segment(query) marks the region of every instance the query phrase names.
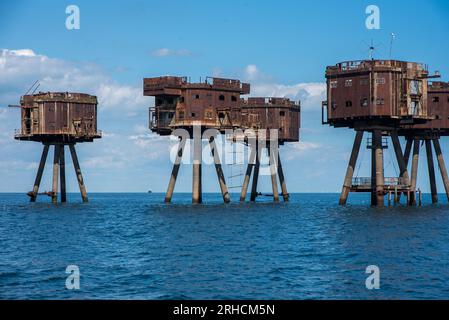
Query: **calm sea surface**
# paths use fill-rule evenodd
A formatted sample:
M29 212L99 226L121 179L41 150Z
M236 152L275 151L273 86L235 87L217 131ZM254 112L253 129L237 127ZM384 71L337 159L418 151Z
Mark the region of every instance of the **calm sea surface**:
M290 203L271 204L268 198L261 198L257 204L222 204L220 195L206 193L204 205L190 205L190 194L176 194L171 205L163 204L163 194L90 194L90 203L82 204L77 194L69 195L69 204L53 206L42 196L39 203L30 204L24 194L0 194L0 298L7 299L252 299L362 299L401 298L424 299L449 298L449 208L444 197L440 197L442 205L413 208L402 206L381 209L369 208L367 196L350 195L351 206L338 207L338 194L293 194ZM367 265L377 265L381 271L380 289L370 291L365 288L366 270ZM67 265L77 265L81 271L80 290L74 291L65 289ZM425 194L424 201L429 203L429 197Z

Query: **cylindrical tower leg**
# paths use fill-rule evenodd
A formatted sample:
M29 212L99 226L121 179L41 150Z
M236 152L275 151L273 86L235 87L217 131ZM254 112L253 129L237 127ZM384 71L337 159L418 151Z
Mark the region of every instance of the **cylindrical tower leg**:
M211 136L209 142L210 146L212 155L213 155L215 166L216 171L219 182L220 187L223 199L223 200L226 204L230 202L230 197L226 183L221 164L215 141L215 137Z
M413 144L412 166L411 173L411 181L410 186L411 184L411 190L415 191L416 189L417 180L418 168L419 159L420 145L420 140L419 138L415 138ZM416 204L416 200L415 198L412 204Z
M397 186L395 186L394 193L394 203L395 205L399 203L400 202L399 193L398 195L398 190Z
M52 191L52 201L53 203L57 203L58 188L58 184L59 164L60 146L61 145L57 144L54 147L54 152L53 171Z
M60 175L60 181L61 187L60 185L61 193L61 202L64 203L67 201L66 190L66 185L65 166L65 147L64 145L60 145L59 159L59 163L60 169L59 167Z
M408 173L407 166L408 159L407 158L407 163L402 152L399 139L398 136L397 131L392 131L390 134L392 140L396 158L397 160L400 173L399 176L399 185L408 186L410 186L410 178ZM412 204L415 200L414 195L413 191L410 195L409 199L408 204ZM407 140L407 144L406 148L410 147L408 145L410 140ZM406 150L405 154L409 154L411 152L408 150Z
M75 145L70 143L69 147L73 163L75 170L76 175L79 186L80 191L83 201L84 202L88 202L88 199L86 190L83 179L82 173L80 167L78 158L76 152Z
M282 165L280 154L280 150L278 150L278 162L277 166L279 179L281 187L282 194L284 202L288 202L289 200L289 195L288 193L284 175Z
M374 181L374 187L372 191L372 205L378 206L380 207L384 205L384 183L383 160L382 137L382 131L377 129L373 130L372 139L372 152L374 160L374 165L373 170L375 174L372 178Z
M187 139L180 137L180 141L179 144L175 161L173 167L168 187L167 192L165 198L165 202L167 203L171 202L176 182L182 160L183 153Z
M253 202L256 200L257 194L257 188L259 173L260 166L259 149L259 145L257 141L256 144L256 154L255 165L252 183L252 187L250 201Z
M192 203L197 204L202 203L201 186L201 171L202 149L202 141L201 137L194 136L193 141L194 150L193 171L192 194Z
M402 184L407 185L411 184L410 183L409 174L408 175L407 165L402 152L398 136L396 131L392 131L394 132L391 132L391 137L393 144L394 149L400 172L400 177L402 180Z
M406 169L408 166L409 160L410 158L411 150L413 143L413 139L410 137L406 137L406 145L404 153L404 158ZM398 196L397 202L399 203L400 201L401 193L399 193Z
M347 170L342 190L339 202L340 205L345 205L350 191L350 188L352 184L352 180L356 164L359 153L360 147L363 137L363 131L357 131L352 150Z
M256 154L256 148L249 146L250 151L250 155L248 164L243 183L241 192L240 199L241 202L245 201L249 184L251 176L252 171L255 164L254 163L255 158Z
M44 145L44 146L38 170L33 188L33 190L30 194L30 200L31 202L35 202L37 198L41 181L45 165L49 150L49 145Z
M273 197L274 202L279 202L279 195L277 181L276 173L277 173L275 157L274 152L275 154L276 150L273 150L270 144L268 144L267 150L269 158L270 172L272 185Z
M404 159L406 166L407 168L408 166L408 165L412 148L413 142L413 138L409 137L407 137L406 140L406 145L404 153Z
M426 148L427 160L428 164L428 168L430 184L431 191L432 201L434 204L438 202L437 188L436 186L435 171L433 157L432 149L431 144L431 140L427 139L425 140Z
M436 139L433 139L434 146L437 157L439 167L443 182L448 200L449 200L449 180L448 175L445 164L440 145L439 140L439 138L434 138Z

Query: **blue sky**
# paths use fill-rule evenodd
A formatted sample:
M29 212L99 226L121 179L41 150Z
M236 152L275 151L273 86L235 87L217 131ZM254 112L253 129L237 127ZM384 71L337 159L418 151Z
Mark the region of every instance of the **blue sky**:
M102 140L78 146L88 191L164 191L170 174L169 147L172 143L166 138L157 137L148 131L148 108L153 102L153 98L141 96L142 77L170 74L191 76L193 80L210 75L238 78L251 82L254 95L284 95L294 99L301 99L303 104L301 142L282 147L287 182L291 192L336 192L340 190L354 134L350 129L335 129L321 126L320 102L324 97L324 71L326 66L345 60L368 58L368 44L372 40L377 47L375 58L389 58L390 33L396 33L391 58L423 62L429 64L431 70L440 70L445 81L449 81L449 1L348 1L75 1L0 1L0 175L0 192L29 191L33 182L41 146L35 143L17 142L10 137L19 125L18 110L4 108L9 104L16 104L20 97L36 79L41 81L41 90L80 91L99 95L99 126L106 134ZM65 29L66 5L77 4L81 13L81 30ZM380 8L381 30L365 29L365 8L372 3ZM176 191L189 191L191 186L190 169L186 166L181 169ZM205 191L219 191L213 169L210 165L205 170ZM428 191L427 172L422 165L419 186ZM388 150L385 158L387 175L394 175L395 171ZM360 176L368 174L369 157L366 153L359 171ZM269 179L261 179L261 190L269 190ZM73 176L69 176L69 190L77 190ZM42 189L47 189L50 171L48 166ZM441 147L449 154L445 138ZM231 169L225 166L228 175Z

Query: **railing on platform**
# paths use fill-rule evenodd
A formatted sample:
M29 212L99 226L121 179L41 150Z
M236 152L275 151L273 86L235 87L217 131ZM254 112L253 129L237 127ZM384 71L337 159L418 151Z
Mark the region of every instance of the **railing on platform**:
M356 177L358 178L353 178L352 182L352 186L355 187L371 187L372 183L375 182L375 178L367 177ZM405 178L395 177L385 177L384 180L384 186L395 187L393 186L398 186L398 187L402 186L406 186L404 179Z

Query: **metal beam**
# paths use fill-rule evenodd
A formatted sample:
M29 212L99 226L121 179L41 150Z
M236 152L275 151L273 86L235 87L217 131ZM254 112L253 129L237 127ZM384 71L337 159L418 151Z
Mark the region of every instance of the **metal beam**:
M35 202L37 198L41 181L45 166L45 165L49 150L49 145L44 145L43 151L42 153L40 162L35 181L33 188L33 190L30 195L30 202Z
M270 172L272 185L273 197L274 202L279 202L279 195L276 175L277 171L276 167L277 165L275 159L276 158L274 154L277 150L273 150L270 144L268 142L267 153L268 151L269 160Z
M278 150L278 164L277 166L279 179L281 187L282 194L284 202L288 202L289 200L289 196L285 180L282 166L280 154L280 150Z
M202 203L201 178L201 173L202 151L202 141L201 136L194 136L193 141L194 152L193 169L192 193L192 203L197 204Z
M411 171L411 181L410 186L411 190L413 190L415 195L417 182L418 166L419 160L420 144L420 140L419 138L415 138L413 144L412 166ZM416 204L416 199L413 199L413 205Z
M432 203L437 203L438 201L437 189L435 175L435 171L433 157L432 149L431 144L431 140L426 139L425 141L426 147L427 159L429 176L431 192L432 199Z
M350 191L350 188L352 184L352 180L361 144L363 137L363 131L357 131L356 134L351 154L342 190L339 202L340 205L345 205Z
M245 201L249 184L251 176L251 174L255 165L254 163L256 154L256 148L251 147L251 145L249 145L250 153L249 161L245 175L241 192L240 199L241 202Z
M400 172L400 178L402 178L402 182L405 186L410 184L410 180L407 168L407 165L402 152L399 139L396 131L392 131L390 135L392 140L394 149L398 164Z
M60 177L60 181L61 187L60 185L61 193L61 202L64 203L67 201L66 190L66 185L65 166L65 147L64 145L60 145L59 156L59 165Z
M256 200L257 194L257 188L259 173L260 166L259 149L259 144L257 140L256 143L256 160L253 177L252 183L252 187L250 201L253 202Z
M404 153L404 160L407 168L409 162L411 151L413 143L413 138L409 137L407 137L406 140L406 145Z
M217 151L217 147L215 142L215 138L216 137L212 136L209 141L210 146L212 155L214 159L215 167L223 199L224 203L229 203L230 201L230 194L229 194L225 179L222 168L219 155Z
M70 143L69 147L74 167L80 191L83 201L84 202L88 202L88 199L86 189L84 183L83 178L78 159L76 152L75 145Z
M179 171L180 165L182 161L183 152L184 150L187 139L180 137L180 141L178 147L176 158L173 167L168 187L165 198L165 202L167 203L171 202L171 201L173 194Z
M372 137L372 144L373 142L372 151L372 157L374 158L372 171L376 174L372 178L374 181L374 187L372 191L372 205L380 207L384 206L384 183L383 160L382 135L382 130L373 130Z
M53 171L52 191L52 201L53 203L57 203L58 188L58 180L59 166L60 146L61 145L57 144L55 145L54 146L54 152Z
M449 202L449 180L448 175L445 164L440 145L439 140L439 138L434 138L433 141L434 146L437 157L439 167L443 182L448 200Z

